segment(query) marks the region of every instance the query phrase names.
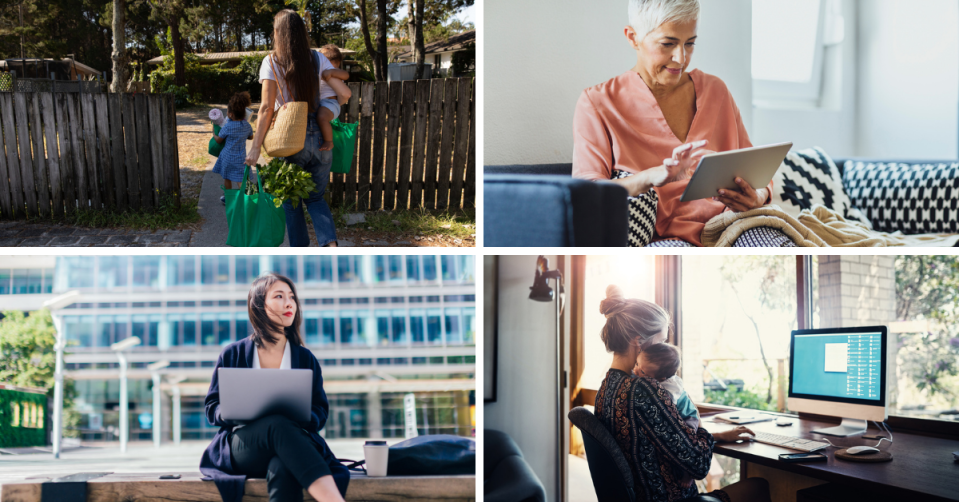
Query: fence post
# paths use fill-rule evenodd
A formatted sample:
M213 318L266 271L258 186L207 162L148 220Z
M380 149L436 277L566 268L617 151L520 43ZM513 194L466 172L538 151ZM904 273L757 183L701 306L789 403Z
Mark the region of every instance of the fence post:
M11 92L16 92L17 88L17 77L16 70L11 70L10 73L12 78L11 79Z

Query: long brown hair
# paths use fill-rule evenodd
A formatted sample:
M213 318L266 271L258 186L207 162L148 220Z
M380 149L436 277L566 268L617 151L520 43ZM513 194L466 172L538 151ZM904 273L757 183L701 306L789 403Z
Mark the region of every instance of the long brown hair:
M652 337L660 333L671 325L669 313L662 307L654 303L638 299L626 299L618 285L609 285L606 290L606 298L600 302L600 312L607 317L606 323L602 329L601 336L608 352L621 353L627 353L631 345L637 345L641 347Z
M282 68L284 81L291 96L286 96L285 100L296 101L307 101L310 113L315 112L315 98L318 94L319 84L318 70L315 64L305 23L301 17L294 11L290 9L284 9L276 14L273 25L275 34L274 45L274 51L275 63Z
M274 273L267 273L254 280L248 295L248 313L253 332L252 339L257 347L262 347L265 341L273 345L278 341L274 334L280 332L285 334L289 343L301 347L303 343L299 330L302 319L299 299L293 282L288 278L282 275ZM272 286L278 281L283 281L290 287L296 306L293 324L287 327L273 321L269 316L265 303L267 294Z

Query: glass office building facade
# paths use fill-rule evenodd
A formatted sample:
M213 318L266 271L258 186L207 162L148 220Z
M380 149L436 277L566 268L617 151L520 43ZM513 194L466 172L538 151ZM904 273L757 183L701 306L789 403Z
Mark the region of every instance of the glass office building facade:
M164 360L170 363L162 373L164 439L170 437L173 381L179 379L182 439L209 438L215 431L203 417L203 402L212 370L222 347L250 334L246 297L253 278L270 271L289 276L296 285L303 316L301 336L320 362L331 407L330 420L323 433L328 437L394 437L403 435L403 396L412 392L416 398L417 424L422 433L472 434L470 410L474 397L476 318L474 256L393 255L371 256L80 256L58 257L52 279L52 293L79 291L80 300L59 312L68 345L66 367L68 376L76 380L83 438L110 440L118 423L118 361L109 345L135 335L142 343L129 351L130 370L131 440L149 440L152 420L152 380L146 365Z

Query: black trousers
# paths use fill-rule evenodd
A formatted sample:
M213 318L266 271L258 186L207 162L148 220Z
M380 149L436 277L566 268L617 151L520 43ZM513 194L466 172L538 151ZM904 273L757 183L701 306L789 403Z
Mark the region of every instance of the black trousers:
M250 477L266 477L270 502L303 501L302 491L322 476L331 475L331 471L327 462L317 450L307 432L290 419L280 415L271 415L257 420L239 429L233 431L230 438L231 454L235 470Z

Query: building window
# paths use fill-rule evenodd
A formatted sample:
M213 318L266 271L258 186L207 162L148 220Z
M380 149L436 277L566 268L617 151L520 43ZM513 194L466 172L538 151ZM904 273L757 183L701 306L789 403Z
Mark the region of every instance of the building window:
M398 282L403 280L403 256L389 256L389 280L392 282Z
M248 315L246 312L237 312L235 318L235 326L236 340L241 340L251 335L252 333L250 326Z
M440 309L428 309L427 312L426 322L427 330L427 343L432 344L443 344L442 335L442 313Z
M304 281L310 283L323 283L328 284L333 282L333 257L329 256L303 256L304 266Z
M205 285L229 284L229 256L201 256L201 283Z
M43 292L43 273L42 269L13 269L13 294L39 294Z
M423 343L425 340L425 323L424 319L425 315L425 311L421 309L412 309L410 312L410 325L411 341L414 343Z
M88 257L70 256L58 258L58 268L64 269L66 274L67 288L92 288L94 285L94 257Z
M132 282L133 286L154 288L158 287L160 256L137 256L132 258L133 272L133 278Z
M373 277L374 283L381 283L387 281L388 273L388 256L375 256L373 259L374 266L373 271Z
M753 103L758 106L766 106L771 103L793 102L815 106L819 105L825 69L824 58L826 48L840 44L844 37L844 23L841 0L796 0L788 2L773 0L752 0L752 53Z
M445 311L445 317L446 339L447 343L456 344L462 343L463 339L461 313L461 309L455 308L447 308Z
M197 269L196 256L170 256L167 258L168 268L168 284L172 286L187 286L196 284Z
M94 320L93 316L66 316L64 319L64 325L66 333L67 342L74 347L93 347L93 341Z
M297 256L293 256L273 256L271 260L271 267L273 272L287 277L295 283L299 281L298 273Z
M0 295L13 294L12 287L12 274L10 269L0 269Z
M406 319L407 315L405 310L392 310L392 323L391 327L392 333L392 342L395 344L407 344L408 342L406 326Z
M260 275L260 258L256 256L237 256L235 259L235 272L236 284L245 285L251 284L254 279Z
M406 257L406 272L408 280L413 282L422 280L420 263L421 257L419 256L411 255Z

